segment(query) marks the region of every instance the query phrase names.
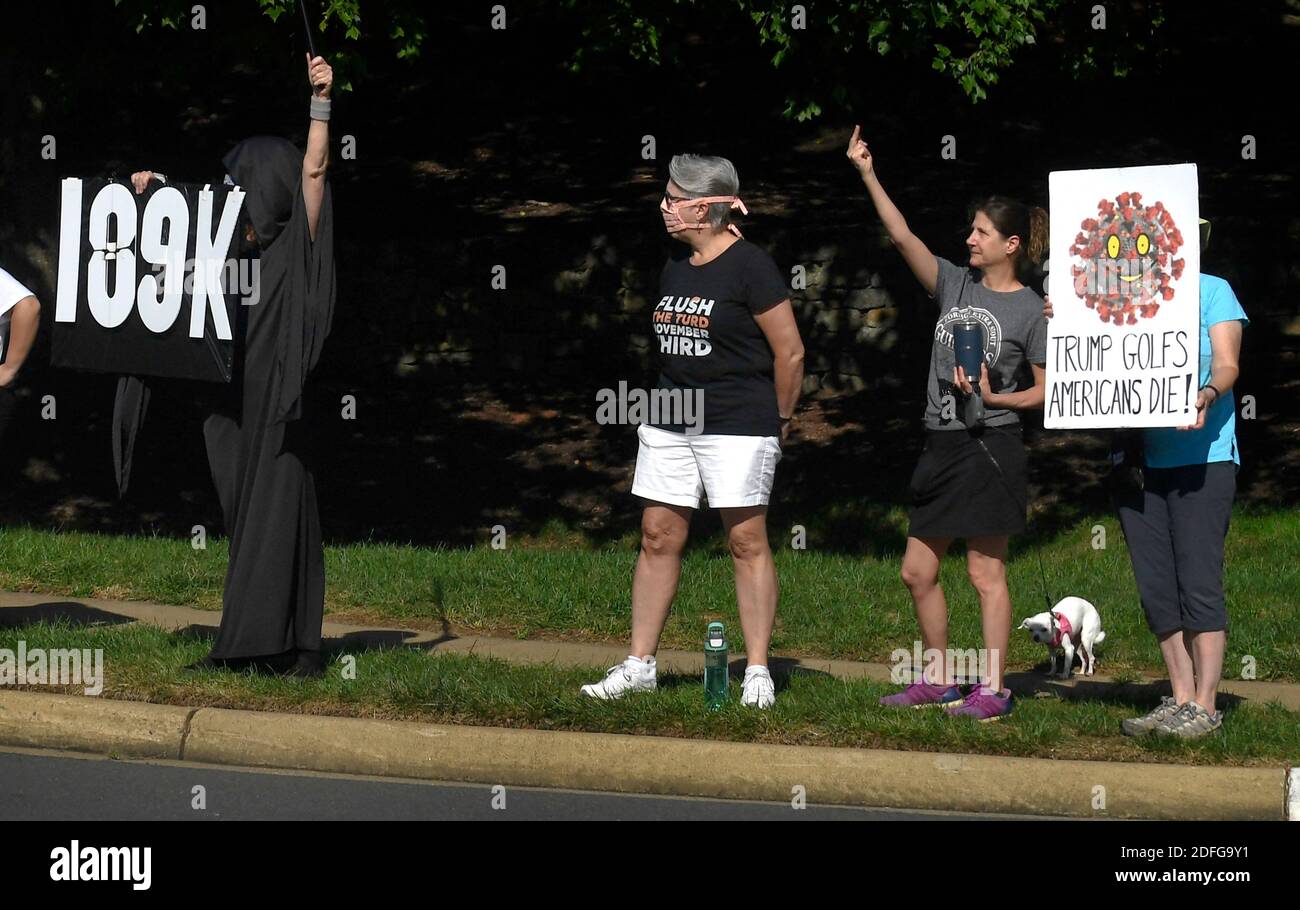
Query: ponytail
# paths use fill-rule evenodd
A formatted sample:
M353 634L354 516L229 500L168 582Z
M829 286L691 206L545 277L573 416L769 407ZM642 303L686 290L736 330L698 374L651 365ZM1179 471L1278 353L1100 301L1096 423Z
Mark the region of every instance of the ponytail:
M1049 246L1049 223L1047 210L1036 206L1030 209L1030 223L1029 236L1026 246L1026 254L1030 262L1035 266L1041 264L1047 257Z

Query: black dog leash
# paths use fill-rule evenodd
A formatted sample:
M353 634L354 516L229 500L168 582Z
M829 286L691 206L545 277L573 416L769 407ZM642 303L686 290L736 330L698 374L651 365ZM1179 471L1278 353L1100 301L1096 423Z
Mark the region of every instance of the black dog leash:
M1005 489L1014 502L1027 512L1027 502L1021 502L1012 489L1008 480L999 463L980 436L976 434L975 439L994 467ZM1053 604L1048 592L1048 587L1040 550L1035 547L1035 554L1040 573L1041 588L1047 607L1047 612L1051 612ZM982 429L1003 432L999 428L986 426ZM1004 433L1010 437L1010 433Z
M977 392L967 398L963 420L969 433L973 424L984 430L1004 431L984 424L984 408L982 398ZM1017 497L999 463L985 444L980 435L976 435L975 439L994 467L1004 487L1011 499L1015 502L1027 513L1027 501L1021 502ZM1053 603L1049 596L1045 572L1039 550L1035 548L1035 554L1040 572L1042 592L1050 615ZM956 309L961 310L967 284L964 281L959 289ZM979 376L974 379L974 387L978 389Z

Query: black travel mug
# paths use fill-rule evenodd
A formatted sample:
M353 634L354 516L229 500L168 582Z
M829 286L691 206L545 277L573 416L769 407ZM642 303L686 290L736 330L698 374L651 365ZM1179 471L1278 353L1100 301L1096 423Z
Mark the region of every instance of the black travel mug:
M953 330L955 355L957 364L965 373L975 392L964 400L962 422L969 428L980 426L983 422L985 414L984 404L979 389L981 366L984 361L984 336L982 326L976 321L965 321L955 325Z
M981 374L981 366L984 361L984 336L982 326L976 321L967 321L956 324L953 329L955 357L957 365L962 368L971 384L977 389Z

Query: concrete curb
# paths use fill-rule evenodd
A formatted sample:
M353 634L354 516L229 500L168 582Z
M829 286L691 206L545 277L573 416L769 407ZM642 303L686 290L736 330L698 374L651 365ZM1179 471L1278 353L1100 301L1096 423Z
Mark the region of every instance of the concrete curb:
M357 647L368 645L403 646L422 649L431 654L470 654L524 664L553 664L561 666L610 666L626 658L626 648L621 645L488 637L451 629L435 632L380 626L362 626L325 621L322 634L330 646ZM170 605L28 593L0 592L0 610L11 608L78 608L174 629L196 626L217 627L221 612ZM1114 695L1145 697L1169 693L1168 681L1156 679L1135 683L1117 683L1106 675L1056 680L1036 672L1008 672L1005 683L1019 698L1041 693L1056 694L1065 698L1096 698ZM820 673L848 680L865 679L889 683L892 669L888 664L773 655L771 665L775 673L801 672ZM1224 679L1220 686L1220 695L1264 703L1275 702L1290 710L1300 710L1300 684ZM662 650L657 654L660 671L687 674L703 673L702 653ZM743 659L733 655L733 666L743 666Z
M0 691L0 743L29 748L46 748L148 758L174 759L179 756L189 720L196 710L192 708L86 697Z
M784 802L801 795L809 803L1121 819L1209 820L1279 820L1287 817L1288 770L1073 761L722 742L657 737L454 726L122 702L90 697L0 691L0 744L234 765L462 782Z

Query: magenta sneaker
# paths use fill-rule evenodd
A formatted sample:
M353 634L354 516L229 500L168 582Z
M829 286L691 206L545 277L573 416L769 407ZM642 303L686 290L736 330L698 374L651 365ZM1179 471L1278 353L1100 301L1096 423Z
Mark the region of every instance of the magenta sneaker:
M966 695L960 707L949 708L946 712L951 717L970 717L981 722L995 721L1012 713L1013 703L1009 690L996 691L981 685L972 689L971 693Z
M883 706L919 708L936 706L953 707L962 704L962 695L956 685L946 687L922 682L908 684L902 692L879 698L879 704Z

